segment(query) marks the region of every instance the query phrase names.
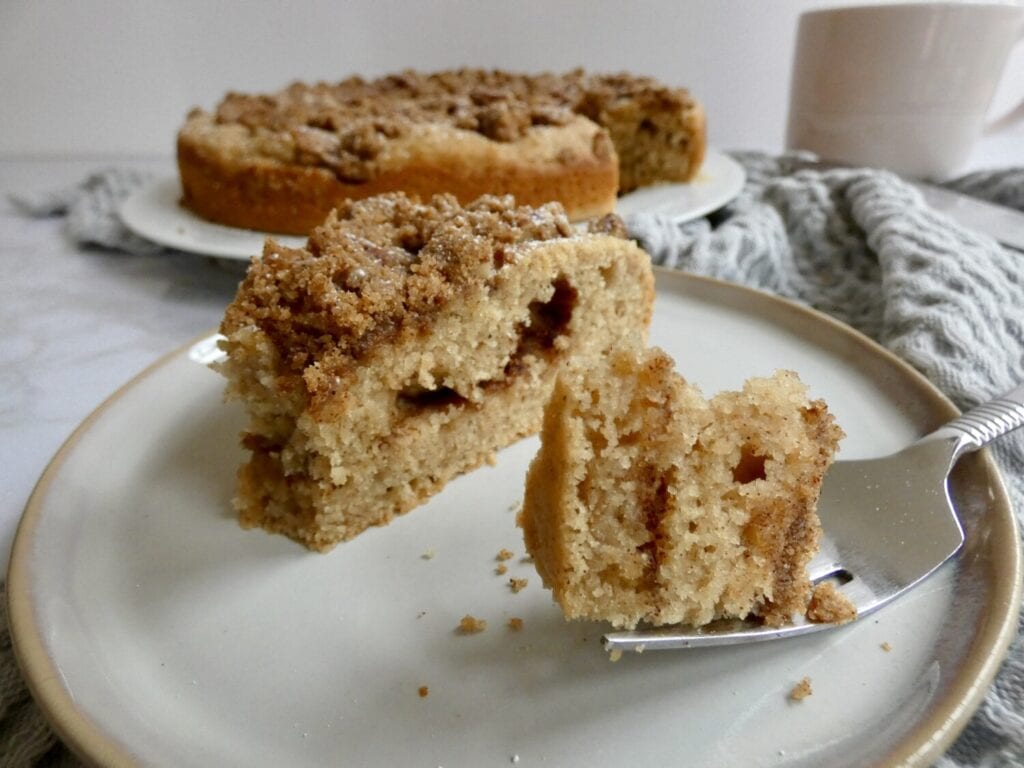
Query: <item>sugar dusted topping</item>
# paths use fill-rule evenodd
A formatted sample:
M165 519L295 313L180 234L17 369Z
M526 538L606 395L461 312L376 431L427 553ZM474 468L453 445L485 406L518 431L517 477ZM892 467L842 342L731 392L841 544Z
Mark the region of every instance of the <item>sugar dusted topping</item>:
M516 207L511 197L486 196L462 208L452 195L438 195L425 204L398 193L343 204L311 235L305 248L290 249L268 239L261 259L254 259L233 303L228 307L221 329L226 336L243 327L257 326L281 354L279 375L302 376L311 395L330 392L338 377L376 343L416 332L431 314L451 300L463 287L490 279L514 256L517 245L572 236L574 231L557 202L537 208Z
M617 215L612 212L598 219L588 222L587 231L593 234L605 234L624 239L628 238L627 232L624 221Z
M635 76L627 73L607 75L585 75L579 70L570 75L578 85L573 106L574 111L600 123L604 122L603 113L618 106L624 100L636 101L643 107L666 109L685 108L692 107L695 103L688 93L683 89L669 87L650 77Z
M427 74L410 70L369 81L354 76L338 83L295 83L276 93L260 95L229 93L214 111L214 119L220 125L238 125L263 138L267 153L278 155L286 145L298 164L328 167L344 180L359 182L374 174L374 160L389 139L404 135L413 125L438 124L473 132L497 142L512 142L522 137L533 126L564 125L579 114L603 125L606 114L627 99L659 108L686 107L694 103L686 90L667 87L652 79L625 74L589 75L578 69L561 75L547 73L528 75L492 70L464 69Z

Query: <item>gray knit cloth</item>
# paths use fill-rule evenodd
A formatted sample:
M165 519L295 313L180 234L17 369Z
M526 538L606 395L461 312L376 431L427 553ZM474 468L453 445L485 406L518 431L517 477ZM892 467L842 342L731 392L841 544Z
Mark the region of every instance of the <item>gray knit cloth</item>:
M655 263L760 288L815 307L864 332L916 367L963 410L1024 382L1024 254L1004 249L988 237L965 229L925 205L917 192L889 173L864 170L802 171L804 159L735 153L750 177L742 195L723 212L683 226L649 216L634 216L628 223L631 233L647 249ZM1024 642L1019 634L986 700L939 767L982 766L989 768L1024 768ZM67 214L68 234L77 242L145 254L161 250L127 232L116 217L117 202L145 180L142 175L112 169L92 176L81 185L52 194L15 199L25 211L35 215ZM16 674L5 620L0 628L0 766L50 766L75 764L45 725ZM1024 210L1024 168L971 174L948 184L956 190ZM1019 518L1024 511L1024 434L1017 433L994 446Z
M966 229L928 207L916 190L889 173L865 170L809 171L801 159L738 153L750 177L745 191L715 227L706 219L682 226L648 216L637 216L628 222L630 231L650 253L655 263L763 289L814 307L862 331L917 368L963 410L1024 382L1024 253L1004 249L987 236ZM989 695L960 738L937 765L1024 768L1024 621L1018 620L1018 635ZM1024 167L997 172L972 174L950 183L950 188L1024 210ZM1019 431L994 445L1019 522L1024 522L1024 432Z

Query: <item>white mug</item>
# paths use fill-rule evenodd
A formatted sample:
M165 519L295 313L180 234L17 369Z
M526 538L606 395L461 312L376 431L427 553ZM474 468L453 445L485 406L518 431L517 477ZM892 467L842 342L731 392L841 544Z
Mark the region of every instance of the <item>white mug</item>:
M792 77L786 143L788 148L810 150L825 159L886 168L915 178L945 179L962 167L985 128L991 100L1013 46L1024 37L1024 7L1015 3L926 2L823 9L800 16ZM1024 104L988 126L1003 128L1024 117Z

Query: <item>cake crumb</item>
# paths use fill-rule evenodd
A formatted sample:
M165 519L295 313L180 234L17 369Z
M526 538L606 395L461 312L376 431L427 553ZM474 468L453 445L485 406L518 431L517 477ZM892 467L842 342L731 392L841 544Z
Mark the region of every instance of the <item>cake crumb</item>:
M503 548L496 554L496 559L499 561L506 561L511 559L514 557L514 553L507 549Z
M804 677L800 682L796 684L790 692L788 698L793 701L799 702L812 695L811 681L809 677Z
M507 573L508 569L504 563L500 563L495 569L496 575L503 575Z
M514 631L520 631L523 627L524 623L522 618L518 617L512 617L507 621L508 628Z
M423 618L427 613L427 611L423 610L424 611L420 611L415 618L419 619Z
M623 657L623 652L619 649L612 649L609 654L609 661L614 663L619 661Z
M843 624L854 620L857 616L857 610L847 597L837 590L836 586L831 582L822 582L815 587L807 608L806 615L807 619L816 623L828 623Z
M436 553L433 549L429 549L421 555L421 559L430 560L434 558Z
M475 618L467 613L460 621L456 631L460 634L476 634L485 631L487 624L486 620Z
M882 650L886 652L890 652L892 649L892 647L888 641L884 641L880 646Z
M513 593L518 593L524 589L528 584L528 578L511 578L509 581L509 585Z
M429 687L425 685L421 685L418 689L418 695L422 698L426 698L429 694Z
M519 764L520 758L518 754L513 754L511 758L510 759L511 763L515 764Z

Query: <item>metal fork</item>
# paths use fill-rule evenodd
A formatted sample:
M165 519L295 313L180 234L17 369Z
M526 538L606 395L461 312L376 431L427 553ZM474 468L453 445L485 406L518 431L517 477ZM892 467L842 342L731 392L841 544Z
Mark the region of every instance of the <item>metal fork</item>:
M947 479L957 459L1024 425L1024 383L1004 395L978 406L895 454L875 459L836 462L826 474L817 508L823 530L821 550L808 566L809 575L814 584L833 577L842 584L839 589L856 607L858 620L866 617L926 579L962 549L964 534L949 493ZM688 648L756 642L792 637L833 628L835 624L809 622L801 617L788 626L769 627L752 620L721 620L702 627L673 626L609 633L602 638L606 650L635 651Z

